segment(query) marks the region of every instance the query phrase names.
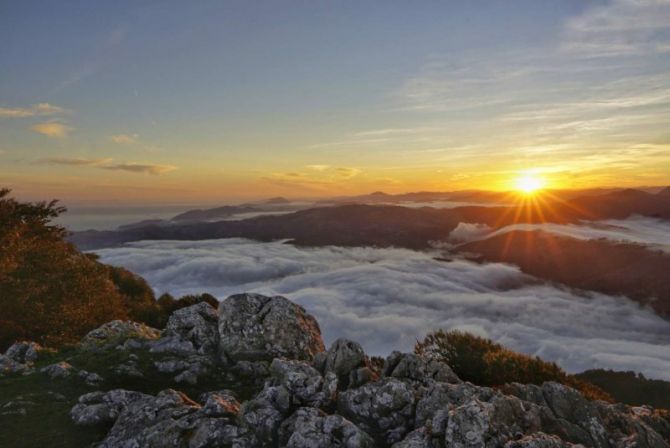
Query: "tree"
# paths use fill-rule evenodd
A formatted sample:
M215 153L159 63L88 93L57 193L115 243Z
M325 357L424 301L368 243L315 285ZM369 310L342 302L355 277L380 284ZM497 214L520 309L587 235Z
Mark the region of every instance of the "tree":
M110 278L107 267L97 262L95 257L82 253L65 240L66 229L50 222L66 210L55 201L47 202L23 203L9 197L10 189L0 189L0 283L0 349L4 349L17 339L30 339L49 345L57 345L75 341L91 329L113 319L126 318L127 314L123 298Z

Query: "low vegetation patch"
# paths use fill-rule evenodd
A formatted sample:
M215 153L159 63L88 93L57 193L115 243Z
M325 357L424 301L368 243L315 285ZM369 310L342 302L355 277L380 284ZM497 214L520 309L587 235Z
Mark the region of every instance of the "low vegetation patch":
M94 254L83 253L65 239L67 232L63 227L53 224L53 220L66 210L55 202L23 203L9 197L10 190L0 188L0 282L0 353L18 340L32 340L53 348L77 341L89 331L108 321L116 319L128 319L142 322L157 328L163 328L170 314L177 309L205 301L217 307L218 303L210 294L187 296L177 300L166 294L157 301L151 288L144 279L123 268L110 266L100 263Z
M423 340L416 343L415 352L420 355L437 358L447 363L461 379L478 385L495 387L514 382L526 384L541 384L548 381L558 382L580 390L587 398L613 401L610 395L596 386L567 373L554 363L512 351L487 339L463 332L438 330L426 336Z

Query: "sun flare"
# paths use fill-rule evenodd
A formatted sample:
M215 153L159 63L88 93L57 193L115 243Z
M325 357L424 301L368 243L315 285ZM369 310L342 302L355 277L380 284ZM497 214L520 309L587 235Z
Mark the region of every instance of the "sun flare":
M532 194L536 192L542 188L545 184L544 180L540 177L534 174L524 174L516 179L515 184L516 189L521 192L525 194Z

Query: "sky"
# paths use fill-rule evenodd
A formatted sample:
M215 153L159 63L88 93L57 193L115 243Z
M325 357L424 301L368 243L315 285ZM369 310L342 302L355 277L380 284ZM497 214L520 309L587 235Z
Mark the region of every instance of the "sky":
M526 0L423 2L383 1L354 2L272 1L22 1L0 2L0 185L12 188L17 197L33 200L56 197L68 204L200 204L283 196L301 198L357 194L380 190L393 193L423 190L510 189L515 179L530 172L552 188L670 185L670 0Z

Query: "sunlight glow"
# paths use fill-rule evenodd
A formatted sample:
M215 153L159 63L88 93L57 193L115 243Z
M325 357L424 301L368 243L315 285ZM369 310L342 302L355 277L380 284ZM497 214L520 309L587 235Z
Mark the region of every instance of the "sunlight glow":
M545 183L542 178L534 174L524 174L516 179L515 184L516 189L526 194L530 194L534 193L543 187Z

